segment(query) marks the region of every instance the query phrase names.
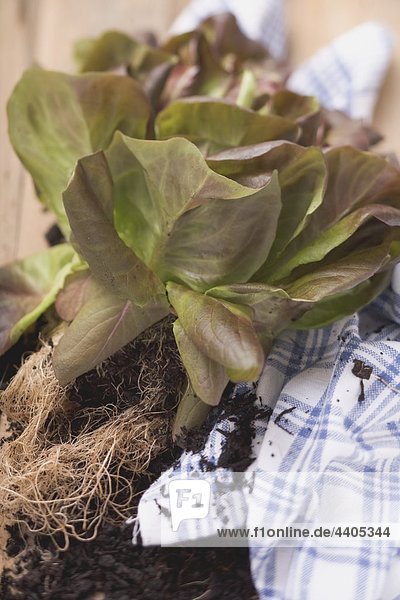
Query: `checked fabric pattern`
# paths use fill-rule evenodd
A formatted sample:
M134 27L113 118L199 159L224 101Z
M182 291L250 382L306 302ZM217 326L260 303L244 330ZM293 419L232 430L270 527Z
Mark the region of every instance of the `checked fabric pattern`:
M311 500L316 488L310 488L308 477L302 480L301 473L315 473L317 489L332 522L342 519L344 511L348 522L399 522L400 509L400 295L390 289L359 314L319 330L287 332L277 340L267 360L257 391L265 407L270 406L273 411L268 423L258 422L253 447L256 460L248 469L274 475L259 479L249 504L245 492L230 499L230 527L242 527L254 523L266 523L270 527L300 523L318 524L329 520L321 516L320 506ZM398 548L375 542L358 547L341 548L304 545L293 548L284 547L275 542L268 547L259 547L250 540L253 579L261 599L288 600L312 599L395 600L400 594L400 553ZM202 454L184 453L179 465L164 474L145 494L139 506L140 530L144 544L160 544L160 501L168 509L168 499L159 492L173 475L202 471L202 459L216 460L224 441L223 432L233 427L232 421L222 421L216 425ZM182 542L210 535L215 529L215 515L209 519L182 522L179 535ZM373 368L370 380L364 380L364 399L360 401L360 379L352 373L355 360L360 360ZM283 423L275 418L288 409ZM297 480L287 474L300 472Z

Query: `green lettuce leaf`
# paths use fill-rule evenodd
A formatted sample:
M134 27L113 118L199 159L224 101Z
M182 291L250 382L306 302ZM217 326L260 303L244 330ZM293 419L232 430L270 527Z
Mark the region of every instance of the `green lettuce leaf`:
M80 253L89 264L92 276L113 294L125 300L129 299L139 306L143 306L155 296L164 294L164 287L155 275L146 266L124 243L117 234L113 224L113 205L112 201L113 183L104 154L101 152L85 157L78 161L74 174L64 195L64 202L66 211L76 244Z
M390 250L390 237L381 244L353 252L334 263L317 267L310 273L301 277L286 287L287 293L293 298L305 301L316 302L332 295L351 289L375 274L389 263L391 257Z
M170 312L163 284L124 243L119 237L113 225L112 180L103 151L80 159L64 196L64 202L76 246L89 265L92 279L89 296L63 336L54 355L53 362L56 375L61 385L65 385L81 374L94 367Z
M294 120L305 119L319 112L321 106L315 97L311 96L300 95L288 90L279 90L273 95L272 95L268 104L268 110L270 114L273 114Z
M280 281L288 276L297 268L301 265L306 265L310 263L319 263L333 250L346 242L346 251L342 253L345 255L359 245L359 239L355 237L354 242L351 246L352 236L369 221L375 220L385 224L388 230L393 227L400 227L400 210L389 206L374 204L370 204L362 208L355 210L320 235L309 244L300 250L290 259L279 268L275 270L272 277L273 281ZM373 233L373 229L370 229L370 237L372 246L374 238Z
M97 38L87 38L79 40L74 47L74 57L80 72L105 71L128 65L135 43L131 37L119 31L112 30L104 33Z
M164 282L170 279L185 283L194 289L201 291L219 283L246 281L264 262L274 239L278 217L281 208L279 186L275 175L260 191L245 187L215 173L208 167L198 149L188 141L180 138L163 141L147 141L133 140L118 134L106 154L114 185L115 225L121 237L134 251ZM177 164L180 170L177 177Z
M235 200L230 200L228 205L226 200L213 200L182 215L177 222L165 246L161 272L163 280L171 280L180 281L197 290L204 291L217 283L221 284L247 281L263 263L267 257L275 237L278 218L281 207L279 186L275 175L267 186L250 196Z
M255 98L257 94L257 82L255 74L249 69L245 69L242 74L236 100L236 104L241 107L251 109L253 106Z
M169 311L168 305L158 296L151 300L143 307L136 306L130 299L123 299L105 287L93 280L88 299L66 331L56 347L53 356L53 365L55 373L60 385L67 385L77 377L96 366L139 335L146 329L166 316Z
M86 40L81 40L76 47L76 57L79 67L80 72L106 71L123 66L130 67L135 74L140 77L150 72L161 65L169 62L171 66L177 62L177 58L171 54L160 49L152 47L147 44L138 41L119 31L109 31L104 33L96 39Z
M256 277L263 282L276 259L285 249L291 241L301 233L306 226L312 215L322 203L326 184L326 167L324 158L320 150L316 148L306 148L287 142L271 142L245 147L241 147L222 152L207 159L208 165L217 172L245 185L253 187L259 187L265 184L266 179L273 170L277 170L279 183L281 190L282 209L280 213L275 239L267 261L258 272Z
M61 244L48 250L43 251L25 259L0 267L0 355L17 342L22 333L26 330L53 304L59 291L63 286L65 280L68 275L81 267L81 263L73 249L69 244Z
M178 61L177 57L158 48L152 47L136 40L119 31L108 31L96 39L88 40L82 40L75 46L75 57L81 72L102 71L123 67L127 68L129 75L140 82L152 102L156 104L171 70Z
M300 329L319 328L327 326L335 321L354 313L362 307L368 304L382 292L386 288L390 281L391 275L391 270L378 273L369 279L359 284L352 289L343 293L336 294L318 302L309 310L297 320L291 324L291 328Z
M273 340L297 318L312 307L312 303L293 300L284 289L263 284L250 283L232 285L218 286L211 289L206 292L208 296L234 304L251 308L253 326L266 354L268 354Z
M384 203L400 208L400 170L385 159L369 152L364 152L349 146L329 149L325 154L328 172L328 178L323 202L310 221L307 228L304 232L304 238L298 240L298 245L303 245L305 239L312 239L355 209L371 203Z
M166 46L176 45L176 51L180 59L179 63L174 69L166 85L163 97L165 104L182 97L203 95L215 98L221 98L227 93L232 81L232 75L225 70L202 33L195 32L181 35Z
M201 351L187 334L178 319L174 323L173 329L175 338L182 361L188 375L194 393L205 403L209 405L218 405L222 394L229 380L227 375L223 366L214 361Z
M182 433L202 424L205 420L208 414L210 407L198 398L189 384L183 396L180 401L177 411L172 432L172 436L175 442L179 444L179 439Z
M157 139L166 139L176 136L184 136L198 146L204 154L210 155L228 148L249 145L279 139L294 141L298 139L300 131L296 123L288 119L276 116L268 116L222 101L212 100L205 98L193 98L173 102L157 115L155 124Z
M76 76L37 69L26 71L14 90L8 104L9 132L14 149L33 178L41 200L56 216L64 234L68 234L69 227L62 203L62 194L72 174L76 161L83 156L108 146L116 129L129 135L141 138L145 137L150 116L150 105L139 85L130 78L110 74L94 73Z

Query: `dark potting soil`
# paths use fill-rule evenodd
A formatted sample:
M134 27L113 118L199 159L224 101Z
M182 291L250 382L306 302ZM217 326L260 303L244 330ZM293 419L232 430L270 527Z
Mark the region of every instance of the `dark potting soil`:
M61 230L55 222L53 225L49 227L45 234L45 237L47 242L50 247L63 243L66 241L64 236Z
M237 600L257 598L250 576L247 549L239 548L235 549L134 547L131 543L130 530L106 525L93 542L85 543L72 542L69 550L61 554L47 553L36 547L25 552L25 562L20 560L19 567L28 571L17 580L10 580L8 573L3 576L2 600L91 600L95 598L106 600L192 600L196 598Z
M205 422L200 426L196 427L189 431L184 431L178 443L186 450L201 454L210 432L221 420L230 421L235 427L230 431L219 429L224 438L221 452L216 465L203 456L202 467L206 470L213 470L217 468L228 468L238 472L244 471L254 460L252 453L252 444L256 434L254 422L260 419L267 423L272 413L272 409L260 405L255 386L249 389L245 387L242 392L239 386L235 387L234 384L229 384L226 389L219 405L211 409Z
M45 536L36 536L35 544L25 542L16 526L12 527L6 551L9 556L19 555L13 571L7 570L3 573L0 586L0 600L193 600L199 597L210 600L227 599L231 600L254 599L258 597L252 582L247 548L170 548L133 546L131 540L132 531L130 527L105 524L94 541L88 542L71 541L69 550L57 553L50 538ZM151 462L149 479L142 478L141 483L144 489L176 460L180 450L175 446Z
M204 600L258 598L251 579L248 548L169 548L133 546L131 542L131 527L105 524L94 541L88 542L71 541L69 549L58 553L50 537L38 536L24 548L25 542L19 538L17 527L12 529L7 551L10 556L18 555L13 571L4 571L0 587L2 600L148 600L161 599L192 600L200 597ZM270 411L259 406L254 389L237 392L229 385L220 404L211 410L205 423L181 438L180 447L173 445L164 453L152 461L147 475L140 478L137 487L143 491L165 470L177 460L184 447L195 452L201 451L211 429L223 418L235 423L235 430L224 433L225 440L217 466L204 459L204 470L225 467L238 471L243 470L252 462L252 441L255 435L253 421L258 418L269 419ZM71 393L71 399L84 406L98 406L106 401L123 410L134 400L137 375L134 371L136 362L132 352L132 346L128 345L107 362L107 368L94 370L78 379ZM182 378L181 366L172 360L169 374L171 390L176 390L177 381ZM143 347L134 346L135 353L152 352L145 341ZM171 403L176 398L171 393Z
M43 315L33 327L23 334L19 340L6 352L0 356L0 391L6 389L11 379L16 373L22 364L24 356L37 350L40 345L38 338L40 331L48 326L48 321Z
M69 399L81 406L94 408L106 404L112 405L119 411L126 409L142 396L142 390L154 386L154 380L162 378L162 390L169 401L171 409L176 403L176 395L184 380L184 372L175 343L172 327L173 318L166 318L155 325L117 352L98 367L78 377L69 393Z

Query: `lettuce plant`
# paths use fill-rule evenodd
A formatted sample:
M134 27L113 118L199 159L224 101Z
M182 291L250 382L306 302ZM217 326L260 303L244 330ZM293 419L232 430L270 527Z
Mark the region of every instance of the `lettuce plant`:
M70 323L54 352L53 363L59 382L65 385L92 368L161 319L173 314L175 339L189 380L178 413L177 428L202 419L208 406L217 404L228 381L256 381L275 337L288 327L319 327L355 311L375 297L388 284L391 268L400 257L400 170L383 157L349 146L326 146L329 137L337 144L342 136L332 123L344 123L322 111L315 99L285 91L266 52L244 38L230 17L224 17L221 30L211 18L196 32L178 36L155 48L113 31L76 47L82 74L74 76L34 69L26 73L16 88L8 106L11 139L18 155L33 177L41 201L52 211L69 242L32 258L0 269L0 352L5 350L55 301L60 318ZM376 140L372 133L356 124L346 138L363 147ZM125 75L101 72L123 67Z
M138 140L117 133L109 149L81 159L63 198L76 249L89 266L93 287L54 352L54 369L61 383L66 384L101 361L168 313L175 314L174 335L191 387L186 401L193 404L193 394L205 404L216 405L228 381L257 380L274 338L288 326L319 326L355 310L375 296L387 284L390 268L400 255L400 172L384 159L346 146L325 152L313 147L307 148L288 142L265 143L224 151L206 160L197 147L187 139L174 137L168 140Z

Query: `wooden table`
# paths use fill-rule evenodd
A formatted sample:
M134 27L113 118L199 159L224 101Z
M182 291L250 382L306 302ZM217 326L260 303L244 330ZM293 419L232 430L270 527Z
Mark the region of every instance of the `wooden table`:
M187 0L107 0L0 0L0 82L0 264L17 257L23 257L46 246L42 235L54 220L51 215L45 213L35 197L31 180L20 164L8 141L6 116L4 108L11 91L25 69L36 63L46 68L72 71L74 67L71 54L74 41L83 37L93 37L108 29L120 29L132 34L141 30L151 30L164 34Z
M71 55L72 44L75 40L87 36L95 36L107 29L116 28L131 34L144 29L151 29L161 33L166 32L170 23L188 0L81 0L0 0L0 215L0 264L17 257L25 256L45 246L43 234L54 219L44 212L35 198L31 181L20 165L8 141L4 106L14 86L25 68L37 63L46 68L65 70L73 70ZM365 20L377 18L387 23L400 35L400 0L338 0L286 0L286 6L292 64L297 64L336 35ZM397 46L394 60L376 114L375 123L387 137L386 147L392 148L400 152L400 50Z

